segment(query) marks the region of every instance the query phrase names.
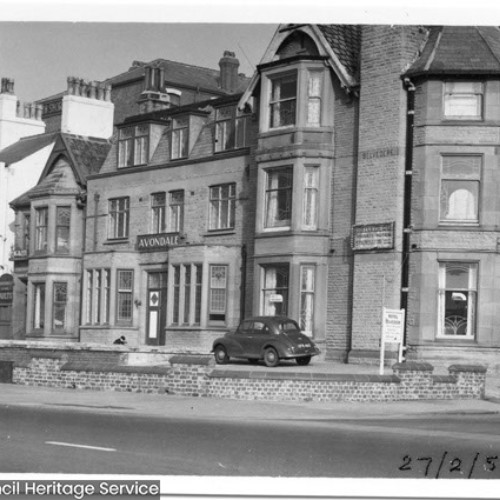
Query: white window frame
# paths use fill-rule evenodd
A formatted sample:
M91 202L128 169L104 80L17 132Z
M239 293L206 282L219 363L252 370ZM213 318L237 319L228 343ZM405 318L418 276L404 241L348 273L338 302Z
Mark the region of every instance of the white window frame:
M189 117L184 117L173 118L172 122L171 137L171 147L170 156L172 160L187 158L188 157L189 141Z
M317 165L306 165L304 168L304 187L303 194L304 198L303 203L302 226L303 229L313 231L318 229L319 203L319 185L320 167Z
M166 203L167 197L165 192L157 192L151 194L151 230L152 234L157 234L166 232ZM161 201L160 197L163 197L163 204Z
M440 198L439 209L439 223L442 225L478 225L480 218L481 185L482 163L482 155L474 155L442 154L441 159L440 192L439 193ZM475 217L467 217L448 218L443 212L442 206L444 197L446 196L446 207L449 207L451 196L447 196L445 185L449 183L468 185L473 183L477 185L477 192L476 199L473 200L475 213ZM461 174L459 170L461 162L466 163L476 163L470 166L470 172ZM457 205L462 209L466 206L460 201ZM456 172L451 171L452 168L457 168ZM455 164L452 163L455 158Z
M269 130L279 129L289 127L293 127L297 125L298 116L299 86L299 72L296 70L288 72L269 75L268 117L268 126ZM281 85L279 86L280 90L277 93L278 84L295 79L295 94L292 96L282 98L278 93L281 94ZM293 115L293 122L283 124L283 120L281 118L280 109L283 104L287 105L293 103L294 108ZM277 123L274 119L275 115L279 117L279 121Z
M444 119L449 120L472 120L477 121L483 119L484 107L484 83L471 81L452 81L444 83L443 110ZM468 99L475 102L477 111L471 114L455 113L453 106L459 103L461 99Z
M314 331L315 309L316 276L316 264L300 264L300 285L299 324L303 333L312 337Z
M48 237L49 215L49 210L47 205L42 207L35 207L35 252L42 253L48 251ZM44 214L44 220L42 220L42 214Z
M287 261L286 263L264 264L261 265L261 295L260 306L262 315L273 315L277 314L276 309L270 305L272 301L268 300L268 296L277 295L281 295L283 300L279 303L284 304L284 310L279 313L286 315L289 313L290 305L291 265ZM282 286L278 287L277 278L279 270L286 270L286 275L287 283L286 287ZM269 274L274 269L274 277ZM286 292L286 297L283 296L285 294L280 292ZM272 282L274 278L275 283Z
M119 130L118 147L118 168L126 168L148 164L149 156L149 147L150 125L137 125L122 128Z
M110 310L110 280L111 272L110 268L94 268L85 270L86 276L86 296L85 300L86 304L86 312L85 321L87 325L105 325L109 324Z
M168 192L168 222L167 226L169 232L175 232L179 233L183 231L184 219L184 214L185 194L184 190L173 190ZM179 195L179 200L174 198Z
M209 231L217 231L234 229L235 225L236 189L236 183L227 183L210 186L209 189L209 201L210 205L209 216ZM225 189L227 192L227 196L222 196ZM224 218L224 206L227 207Z
M134 270L130 269L117 269L116 280L116 324L131 325L133 322L133 308L134 278ZM120 303L121 297L126 295L130 297L130 315L124 316L120 316ZM121 273L129 273L131 276L131 284L130 288L122 287L120 285L120 279Z
M438 309L438 323L437 338L442 338L451 339L459 341L464 339L473 340L475 336L477 316L478 294L478 275L479 267L478 262L439 261L439 270ZM447 334L445 325L446 307L446 292L450 292L457 295L457 300L467 300L467 329L465 335L451 334ZM446 267L468 269L467 287L447 287L446 280ZM448 329L457 329L463 324L458 317L448 321Z
M294 171L294 165L284 165L269 168L264 170L265 176L264 194L263 231L275 231L288 230L292 227L293 207ZM281 220L277 219L279 211L279 205L280 199L279 197L280 191L286 191L285 200L288 200L289 206L288 208L289 218ZM277 185L273 186L271 176L278 175L285 171L291 181L290 185L283 187ZM273 218L270 217L274 214Z
M108 233L108 239L127 239L129 236L130 197L118 197L107 200L109 204ZM123 217L123 220L120 218Z

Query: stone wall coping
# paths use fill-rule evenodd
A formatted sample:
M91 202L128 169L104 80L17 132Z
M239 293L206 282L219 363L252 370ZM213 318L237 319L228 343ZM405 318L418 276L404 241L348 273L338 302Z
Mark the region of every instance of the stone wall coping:
M435 369L430 363L422 362L404 362L402 363L397 363L392 366L393 371L427 371L431 372Z
M165 375L171 372L172 368L168 365L119 365L112 363L77 362L69 362L60 367L60 371L68 371L106 373L126 373L149 374L156 374Z
M171 347L159 346L141 346L119 345L106 345L95 343L66 342L62 341L28 340L24 341L20 340L0 340L0 349L5 348L25 348L37 350L68 351L114 352L127 353L154 353L178 355L178 351L172 353ZM191 355L196 356L197 353L187 350L181 355Z
M258 372L250 370L246 371L226 369L216 369L207 375L211 378L250 379L251 380L275 380L328 381L353 382L371 382L399 383L400 379L393 375L377 375L355 374L310 373L300 372Z
M178 364L182 364L197 365L208 366L214 363L212 355L175 355L168 359L171 365Z
M450 373L461 372L483 373L487 373L487 368L485 366L479 365L454 364L454 365L449 366L448 370Z

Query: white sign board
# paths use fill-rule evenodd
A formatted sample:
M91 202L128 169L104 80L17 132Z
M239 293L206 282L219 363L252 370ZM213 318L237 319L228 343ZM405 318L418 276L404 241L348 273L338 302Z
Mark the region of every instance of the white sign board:
M279 294L271 294L269 297L269 302L278 303L282 303L283 301L283 296Z
M405 312L404 310L390 309L384 308L383 313L383 327L382 332L383 338L383 342L393 342L398 343L402 342L403 335L404 331L404 322Z
M389 309L384 307L382 315L382 327L380 351L380 375L383 375L384 371L385 343L399 343L399 348L398 361L402 362L403 346L403 340L405 321L405 309Z

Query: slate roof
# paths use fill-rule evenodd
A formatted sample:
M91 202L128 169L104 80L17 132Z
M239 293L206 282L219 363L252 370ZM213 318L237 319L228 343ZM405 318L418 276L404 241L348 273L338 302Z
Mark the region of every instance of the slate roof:
M0 153L0 162L3 162L8 165L16 163L42 149L46 146L55 141L57 134L53 133L42 134L21 138L15 143L4 148Z
M112 142L107 140L88 137L78 136L61 133L61 137L67 147L68 153L81 180L85 181L88 176L98 172L108 153Z
M427 41L421 54L405 73L406 76L451 74L455 75L492 74L500 74L500 31L499 27L475 26L432 26Z
M27 191L12 201L11 206L19 207L28 205L31 197L49 194L77 194L80 190L75 183L75 178L80 185L85 185L88 176L98 172L104 161L111 146L111 142L107 140L73 135L62 133L51 134L53 140L57 140L40 179L37 185ZM53 163L60 154L65 154L73 168L73 178L69 179L68 171L59 167L52 168ZM48 167L53 169L47 171Z
M114 86L136 79L143 79L145 72L145 64L156 66L155 65L163 67L165 71L164 76L166 82L187 87L196 87L213 92L225 93L220 87L220 74L219 70L192 65L164 59L157 59L147 63L139 63L139 65L131 67L128 71L103 81ZM243 91L251 79L240 74L237 92Z
M361 35L362 25L323 25L319 24L317 26L345 68L349 71L352 76L357 77L359 72L359 67L361 47Z

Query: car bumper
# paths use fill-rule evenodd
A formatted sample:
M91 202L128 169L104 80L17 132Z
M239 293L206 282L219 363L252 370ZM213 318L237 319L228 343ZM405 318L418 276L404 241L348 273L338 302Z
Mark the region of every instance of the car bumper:
M285 359L293 359L300 358L308 356L312 357L320 354L320 350L318 348L314 348L316 349L308 351L303 351L291 353L287 353L283 356L280 358Z

